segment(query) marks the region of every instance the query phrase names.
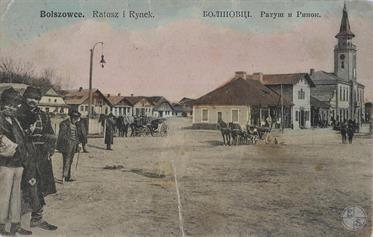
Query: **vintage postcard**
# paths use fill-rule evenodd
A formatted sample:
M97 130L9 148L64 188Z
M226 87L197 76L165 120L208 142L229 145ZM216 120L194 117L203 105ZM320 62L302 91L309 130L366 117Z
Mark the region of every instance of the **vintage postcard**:
M259 237L372 237L373 153L373 118L372 112L373 90L373 1L311 0L104 0L0 0L0 236L45 236L68 237L100 236Z

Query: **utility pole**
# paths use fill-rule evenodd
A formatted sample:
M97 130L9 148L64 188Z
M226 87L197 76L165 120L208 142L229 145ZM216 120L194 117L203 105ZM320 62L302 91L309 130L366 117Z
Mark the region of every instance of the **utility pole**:
M92 78L93 64L93 60L94 50L97 44L101 44L102 46L102 51L101 60L100 62L103 69L105 63L103 52L103 42L96 42L90 50L90 61L89 80L89 92L88 90L89 95L88 114L87 119L88 117L87 133L89 133L89 125L92 112L92 101L93 97L92 92Z
M281 130L283 134L284 130L284 123L283 118L284 120L283 112L284 114L283 101L283 86L281 83L281 94L280 92L281 100Z
M92 108L91 110L92 102L92 79L93 63L93 49L94 48L90 49L90 63L89 80L89 98L88 115L88 123L89 125L89 120L91 117L91 112Z

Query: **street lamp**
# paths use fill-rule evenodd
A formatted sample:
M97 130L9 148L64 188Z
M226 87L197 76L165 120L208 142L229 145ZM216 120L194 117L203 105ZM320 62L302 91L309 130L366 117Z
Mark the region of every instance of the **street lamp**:
M104 68L104 65L106 62L104 58L103 51L103 47L104 43L102 42L96 42L90 50L90 66L89 83L89 96L88 121L88 133L89 131L89 119L91 118L92 108L92 79L93 61L94 50L96 46L96 45L101 44L102 48L101 61L100 59L101 67Z

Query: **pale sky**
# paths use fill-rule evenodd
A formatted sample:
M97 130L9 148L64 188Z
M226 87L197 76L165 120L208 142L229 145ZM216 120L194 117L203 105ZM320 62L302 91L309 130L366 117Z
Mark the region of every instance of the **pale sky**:
M283 1L195 0L184 1L158 0L131 1L65 0L0 0L0 57L9 56L19 60L32 62L38 70L49 68L54 69L63 80L62 84L71 88L88 87L89 69L89 50L96 41L104 41L104 53L107 63L103 69L99 65L101 47L96 47L94 60L93 85L106 93L128 95L132 93L136 95L162 95L175 102L183 97L198 97L220 85L231 78L235 71L278 73L308 72L310 68L333 72L333 48L337 41L334 36L338 34L344 1ZM373 100L372 68L373 64L373 1L346 1L352 31L356 36L353 41L357 45L358 81L366 85L366 99ZM148 19L118 18L112 19L102 19L92 18L93 10L104 11L127 11L132 10L140 12L152 11L155 17ZM321 18L286 18L273 19L260 17L260 11L273 12L320 12ZM203 18L203 11L232 10L250 10L252 18ZM81 11L86 17L79 19L57 18L39 18L40 10L51 11Z

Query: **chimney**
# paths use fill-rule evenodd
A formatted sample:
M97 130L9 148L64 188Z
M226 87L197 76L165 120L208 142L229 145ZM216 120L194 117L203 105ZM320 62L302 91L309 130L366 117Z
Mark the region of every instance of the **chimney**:
M121 96L121 93L118 93L118 96Z
M257 73L253 73L253 79L258 80L263 84L263 73L261 72L255 72Z
M310 75L312 76L314 73L314 69L312 67L310 70Z
M79 92L80 92L84 89L82 87L79 87Z
M131 97L133 97L135 95L131 93Z
M110 94L107 94L108 99L110 96Z
M244 71L236 71L235 74L235 78L239 78L246 79L246 72Z

